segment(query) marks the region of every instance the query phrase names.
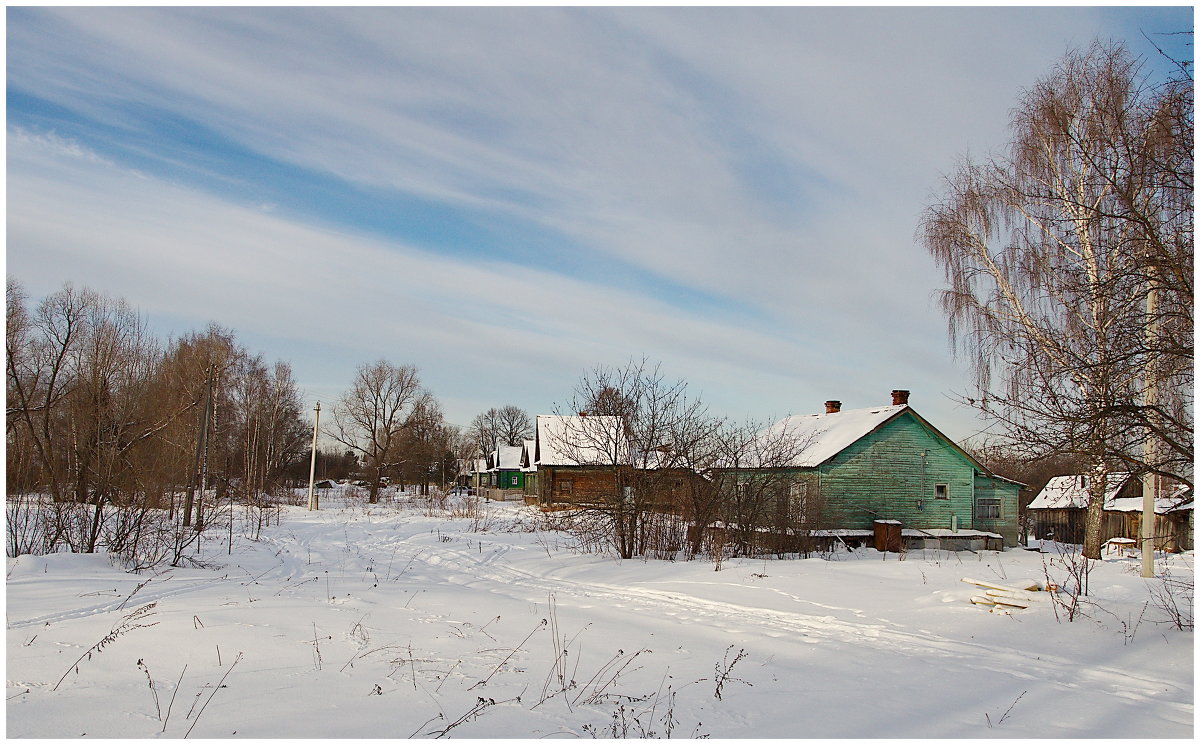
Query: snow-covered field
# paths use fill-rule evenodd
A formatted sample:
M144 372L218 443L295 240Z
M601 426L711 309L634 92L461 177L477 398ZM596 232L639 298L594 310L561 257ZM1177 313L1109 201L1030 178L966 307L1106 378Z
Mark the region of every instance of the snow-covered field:
M289 508L259 542L206 543L200 567L129 574L97 555L24 556L7 561L7 737L524 737L1130 737L1191 738L1194 718L1193 634L1169 625L1132 559L1110 558L1093 570L1087 618L1060 623L1048 598L1012 615L994 615L968 602L977 589L960 581L965 577L1010 584L1021 578L1044 579L1046 554L1021 550L983 553L910 552L902 558L866 550L802 560L726 560L716 572L712 562L625 561L570 552L568 536L539 529L535 510L512 504L494 504L474 520L409 505ZM1191 576L1192 554L1170 557L1172 573Z

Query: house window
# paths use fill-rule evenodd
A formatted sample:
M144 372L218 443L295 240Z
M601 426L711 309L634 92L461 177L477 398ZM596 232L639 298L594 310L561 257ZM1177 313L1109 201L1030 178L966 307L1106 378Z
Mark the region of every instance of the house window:
M516 474L512 474L511 479L511 486L519 486L519 476Z
M949 499L949 488L948 484L935 484L935 499Z
M808 510L807 498L808 486L807 482L797 480L790 483L788 487L787 501L789 510L791 510L802 517L806 515Z
M573 483L571 479L563 479L558 482L559 490L559 494L573 494Z
M1001 500L998 498L981 498L976 500L976 518L982 520L996 520L1001 518Z

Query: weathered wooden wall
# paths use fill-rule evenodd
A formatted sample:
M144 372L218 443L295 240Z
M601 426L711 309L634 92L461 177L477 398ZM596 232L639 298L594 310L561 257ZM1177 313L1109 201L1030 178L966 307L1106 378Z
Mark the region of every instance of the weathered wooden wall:
M898 519L908 528L951 529L956 518L959 529L986 530L1004 535L1006 544L1015 545L1017 537L1017 486L1000 482L987 489L986 497L999 496L1002 500L1000 520L975 521L976 467L949 443L926 428L915 416L905 413L857 441L820 468L820 489L825 511L822 521L826 525L852 529L870 529L874 519ZM939 483L947 486L947 499L937 499L936 487Z
M617 491L617 478L614 468L581 466L539 466L537 482L540 500L544 504L559 503L582 504L595 504L611 500Z
M1029 511L1032 519L1034 538L1051 539L1064 543L1083 544L1085 510L1078 508L1064 509L1037 509ZM1154 527L1155 549L1171 551L1189 550L1194 547L1186 511L1167 515L1156 514ZM1104 511L1100 538L1105 541L1111 538L1128 538L1140 540L1141 513L1135 512Z

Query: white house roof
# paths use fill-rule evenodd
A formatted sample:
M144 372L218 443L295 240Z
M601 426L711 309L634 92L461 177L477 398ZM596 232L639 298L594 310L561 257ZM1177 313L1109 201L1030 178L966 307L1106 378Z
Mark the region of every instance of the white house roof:
M602 465L624 464L629 462L629 448L621 418L613 416L586 416L538 415L536 421L535 450L536 466Z
M499 446L496 451L496 457L494 461L497 469L512 470L516 470L520 468L520 463L522 450L522 446Z
M905 405L893 405L841 411L834 413L789 416L775 423L759 434L763 441L786 437L793 442L806 445L790 463L781 465L792 467L815 467L828 460L890 419L909 407Z
M1052 509L1085 508L1089 502L1088 483L1089 476L1075 474L1054 477L1049 480L1045 486L1027 507L1031 509ZM1109 475L1105 497L1105 509L1108 509L1129 478L1130 473L1114 473Z
M528 472L536 471L535 451L536 447L536 439L525 439L520 449L520 465L522 470Z
M1052 509L1085 508L1088 503L1087 477L1079 474L1053 477L1028 506L1029 509ZM1143 509L1141 497L1116 497L1132 476L1128 472L1110 473L1107 484L1104 509L1108 511L1127 512L1139 512ZM1155 513L1164 514L1171 511L1190 508L1191 501L1189 497L1184 505L1186 489L1182 489L1160 496L1156 499Z

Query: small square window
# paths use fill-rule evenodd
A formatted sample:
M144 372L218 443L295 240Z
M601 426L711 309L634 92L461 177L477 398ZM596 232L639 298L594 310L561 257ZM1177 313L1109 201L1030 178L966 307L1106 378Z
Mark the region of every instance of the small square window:
M563 480L559 481L559 492L562 494L571 494L573 491L573 484L572 480L568 479Z
M516 473L511 476L511 486L519 486L519 477Z
M935 499L949 499L949 489L948 484L935 484Z

